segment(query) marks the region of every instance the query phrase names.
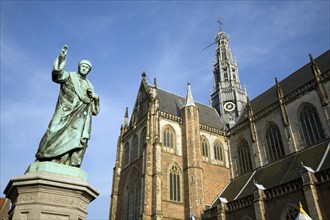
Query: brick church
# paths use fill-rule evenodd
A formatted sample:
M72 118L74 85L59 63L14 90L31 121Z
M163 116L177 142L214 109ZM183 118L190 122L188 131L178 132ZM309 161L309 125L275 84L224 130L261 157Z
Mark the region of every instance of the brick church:
M191 85L187 84L187 95L183 97L159 88L155 80L153 84L148 84L144 72L131 117L126 110L117 145L117 154L114 168L110 212L110 220L159 219L216 219L220 220L231 219L246 220L259 219L294 220L299 213L299 200L308 214L314 219L330 219L330 210L327 206L330 202L330 156L329 151L330 127L330 50L315 59L310 55L310 62L279 82L276 78L274 86L250 101L240 83L237 63L232 54L229 44L229 36L221 29L214 39L217 46L213 72L214 82L210 106L194 101Z

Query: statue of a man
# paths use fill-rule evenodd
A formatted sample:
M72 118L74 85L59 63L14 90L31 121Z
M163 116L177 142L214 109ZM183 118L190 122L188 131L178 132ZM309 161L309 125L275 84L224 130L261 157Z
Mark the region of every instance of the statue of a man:
M55 112L46 132L41 140L36 157L37 161L49 161L72 166L80 167L85 151L87 147L87 143L90 138L92 115L98 115L100 108L100 102L99 98L95 93L92 84L85 78L92 69L92 64L87 60L81 60L78 65L78 72L66 72L65 70L67 49L69 48L65 45L62 49L59 55L53 64L52 75L52 80L57 83L61 84L60 91L56 107Z

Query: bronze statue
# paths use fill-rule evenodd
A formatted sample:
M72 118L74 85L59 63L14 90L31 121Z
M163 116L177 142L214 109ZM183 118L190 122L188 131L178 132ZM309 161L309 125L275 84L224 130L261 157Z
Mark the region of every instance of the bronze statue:
M41 140L36 157L37 161L49 161L72 166L80 167L87 145L89 139L90 139L92 115L98 115L100 108L100 99L95 93L92 84L88 81L86 77L92 68L92 64L87 60L80 61L78 65L78 72L66 72L65 69L68 46L66 44L62 49L59 55L53 64L52 75L52 80L56 83L61 84L60 91L56 107L55 112L46 132Z

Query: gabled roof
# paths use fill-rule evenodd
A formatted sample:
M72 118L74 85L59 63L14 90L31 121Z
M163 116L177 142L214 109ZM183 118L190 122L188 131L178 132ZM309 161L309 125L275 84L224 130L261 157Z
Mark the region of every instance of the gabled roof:
M322 170L330 168L330 164L329 159L330 155L329 150L330 146L329 139L323 142L314 146L292 154L273 163L267 165L256 170L236 178L232 180L222 193L221 193L220 197L224 197L229 201L233 201L235 198L238 199L252 194L253 184L254 186L253 180L256 180L257 183L262 184L265 188L269 188L285 183L292 181L301 177L300 172L301 162L306 166L311 168L316 171Z
M159 100L160 110L160 111L168 113L176 116L181 117L181 109L184 107L186 100L185 98L169 92L158 88L157 91L157 95ZM223 123L215 109L213 108L197 102L195 100L195 103L197 106L199 110L199 116L200 124L201 124L221 130L226 128L225 124Z
M291 93L296 90L310 81L314 79L313 74L311 68L311 63L308 63L302 67L281 81L279 83L283 92L284 97L285 96ZM278 101L275 83L271 88L267 90L252 100L251 99L251 104L254 114L258 113L267 107ZM315 59L318 66L322 73L330 69L330 49ZM237 123L238 124L248 119L243 116L247 115L245 109Z

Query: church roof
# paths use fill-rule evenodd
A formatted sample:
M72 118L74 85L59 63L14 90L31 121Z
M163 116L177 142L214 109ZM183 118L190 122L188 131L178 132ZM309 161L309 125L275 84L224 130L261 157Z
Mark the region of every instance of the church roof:
M311 68L311 63L308 63L302 67L281 81L279 83L283 92L284 97L285 96L291 93L304 85L314 79L313 74ZM276 87L275 83L271 88L267 90L252 100L251 99L251 104L254 115L255 114L261 111L267 107L278 101ZM322 74L323 73L330 69L330 49L315 59L316 62ZM246 109L242 112L242 117L238 120L237 124L238 124L248 119L244 116L247 115Z
M176 116L181 117L181 110L184 106L186 102L185 98L169 92L158 88L157 91L157 95L159 99L160 111L168 113ZM225 129L225 125L220 118L220 117L214 108L205 105L197 102L195 100L195 103L199 110L199 118L200 124L202 124L210 127L215 128L220 130Z
M232 180L229 184L219 196L226 198L229 202L252 194L253 184L254 186L254 180L258 183L263 185L266 189L292 181L301 177L300 173L301 163L311 168L316 171L324 170L330 168L330 164L329 160L330 155L329 151L330 147L330 142L328 140L314 146L292 154L284 158L260 168L238 177Z

